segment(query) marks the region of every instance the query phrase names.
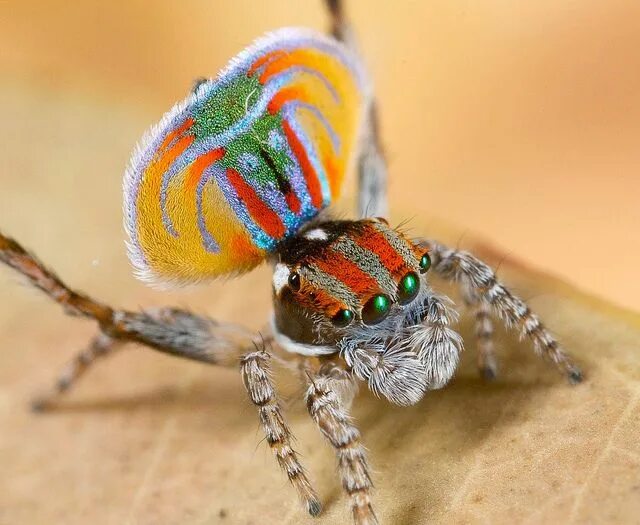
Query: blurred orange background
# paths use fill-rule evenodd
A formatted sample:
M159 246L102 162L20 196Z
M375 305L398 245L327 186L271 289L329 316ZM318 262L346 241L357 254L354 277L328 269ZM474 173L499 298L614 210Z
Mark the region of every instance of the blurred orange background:
M640 205L640 3L636 0L543 0L532 2L446 0L394 2L353 0L346 4L375 82L381 106L382 128L391 170L391 200L395 221L407 218L407 210L447 221L482 236L514 255L629 308L640 309ZM0 9L0 108L3 113L0 138L5 162L0 178L0 227L28 244L65 275L64 266L109 259L117 245L119 265L123 260L119 181L131 150L141 133L188 90L195 76L213 76L233 55L261 33L287 24L326 28L326 18L320 2L275 1L266 2L193 0L178 2L27 1L3 3ZM87 107L104 107L100 121ZM55 150L58 160L49 159L47 152Z

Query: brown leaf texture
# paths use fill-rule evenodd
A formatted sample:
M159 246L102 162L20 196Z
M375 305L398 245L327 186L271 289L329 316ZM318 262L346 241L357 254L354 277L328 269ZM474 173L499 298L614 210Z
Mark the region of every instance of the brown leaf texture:
M636 366L640 328L638 318L603 305L551 279L504 260L499 273L533 304L583 367L587 381L575 387L568 386L556 372L538 361L525 344L503 333L499 338L500 377L495 383L485 384L475 374L470 323L463 317L460 328L467 342L463 363L450 386L428 394L423 401L409 408L396 408L363 392L355 401L354 414L370 453L376 487L374 494L378 514L384 523L632 523L639 507L640 427L640 375ZM184 523L310 523L262 440L256 416L243 391L238 373L179 361L144 350L126 350L97 366L55 411L41 416L28 413L26 400L36 384L46 383L60 362L61 349L80 345L87 326L72 320L61 329L59 316L47 311L31 326L27 307L14 308L4 302L2 316L1 460L4 470L0 493L0 521L10 523ZM335 473L334 456L317 433L299 402L288 404L288 418L297 437L296 444L326 506L321 523L344 523L348 511ZM299 392L287 381L287 399L294 399ZM8 284L2 290L14 294L25 292ZM224 306L228 312L238 311L229 299Z

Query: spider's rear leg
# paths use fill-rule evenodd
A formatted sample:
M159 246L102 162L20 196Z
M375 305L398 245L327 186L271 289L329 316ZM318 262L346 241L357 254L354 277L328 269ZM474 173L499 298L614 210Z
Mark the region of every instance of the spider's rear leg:
M306 395L306 402L309 413L324 436L335 449L343 487L351 499L352 514L356 525L376 525L378 521L371 505L370 492L373 487L370 475L364 447L360 441L360 432L354 425L348 412L339 395L333 387L334 379L321 375L317 375L310 378L309 386Z
M114 309L68 287L60 278L14 240L0 233L0 261L13 268L28 279L29 283L43 292L55 302L61 305L67 314L93 320L98 323L100 331L87 348L77 355L64 371L50 393L34 401L33 408L40 409L49 408L61 394L68 391L83 374L101 357L111 354L116 347L127 342L141 343L161 352L210 364L236 367L240 357L258 338L258 334L237 325L223 323L179 309L167 307L141 312L132 312Z
M59 375L57 380L51 389L47 392L38 395L31 401L31 406L34 411L43 411L52 407L60 396L72 388L78 379L83 376L90 367L99 359L108 355L121 346L120 342L113 339L106 335L101 333L92 339L87 347L77 354L66 366Z
M560 346L558 342L524 301L516 296L499 281L491 268L468 252L451 249L437 242L424 240L420 243L430 250L434 272L446 279L459 283L462 287L467 287L499 317L503 320L507 327L517 329L522 337L528 338L533 344L536 353L550 359L573 385L582 381L582 374L579 368Z
M303 504L310 515L315 516L319 515L322 509L318 496L309 481L296 453L291 446L292 434L283 416L270 375L270 369L269 364L270 356L263 347L243 356L241 364L241 372L245 387L253 404L258 408L260 420L269 446L273 451L280 466L296 490Z
M360 140L360 152L357 161L358 169L358 212L360 217L388 216L387 186L388 174L380 134L377 104L373 92L366 92L367 98L362 133ZM347 19L342 0L324 0L330 19L330 33L337 39L342 42L356 54L358 54L355 35ZM372 91L370 87L366 91Z
M52 407L60 396L65 393L97 362L98 358L105 357L127 342L140 343L160 352L209 364L228 367L237 365L242 354L258 339L258 335L237 325L217 322L211 319L197 315L185 310L169 307L164 307L141 312L131 312L120 310L114 310L111 322L101 322L101 333L92 340L88 347L77 355L62 372L53 388L47 395L36 398L31 406L36 410L43 410Z
M475 292L468 286L463 289L463 296L465 303L472 312L474 317L474 330L476 339L477 355L477 362L478 370L483 379L490 381L494 380L497 376L497 363L494 351L494 331L493 322L491 318L491 306L486 302L481 300Z

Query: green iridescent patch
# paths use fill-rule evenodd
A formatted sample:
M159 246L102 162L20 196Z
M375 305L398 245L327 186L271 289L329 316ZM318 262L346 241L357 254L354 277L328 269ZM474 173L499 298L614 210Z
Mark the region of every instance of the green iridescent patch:
M191 129L197 140L222 133L246 114L247 110L260 96L264 88L257 78L241 75L233 79L224 89L219 89L206 100L193 116L195 122Z

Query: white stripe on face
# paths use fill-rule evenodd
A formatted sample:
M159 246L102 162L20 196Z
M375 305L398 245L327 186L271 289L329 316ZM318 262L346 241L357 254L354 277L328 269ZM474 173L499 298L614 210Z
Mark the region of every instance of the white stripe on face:
M277 263L274 269L273 276L273 285L276 295L279 295L282 289L288 282L289 276L291 272L288 266L281 263Z
M329 239L327 234L323 229L319 228L315 228L307 232L303 235L305 239L312 240L325 240Z

